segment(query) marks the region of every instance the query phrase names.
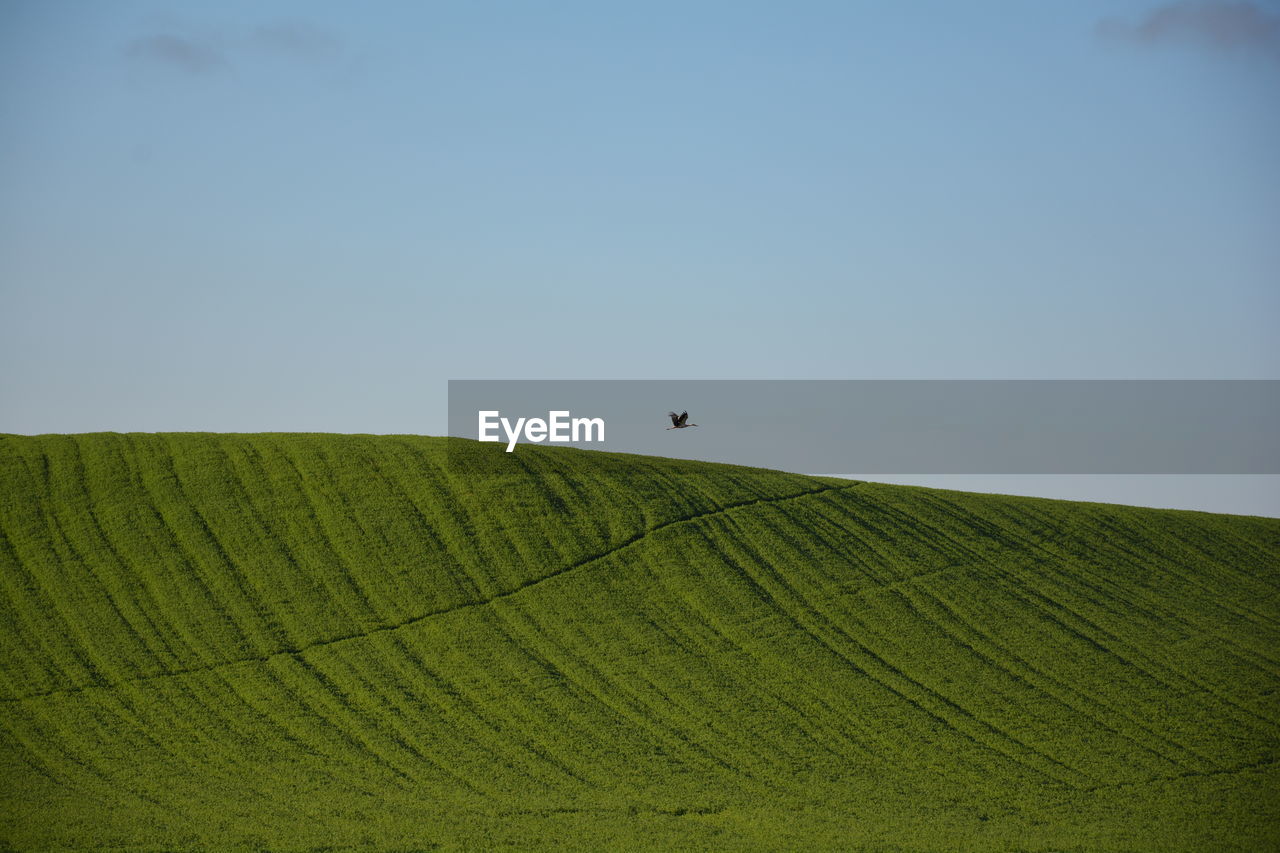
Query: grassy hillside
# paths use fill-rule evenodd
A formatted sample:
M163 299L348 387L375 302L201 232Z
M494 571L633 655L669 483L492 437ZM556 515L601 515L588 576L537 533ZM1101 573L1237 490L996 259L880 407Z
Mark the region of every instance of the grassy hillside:
M518 450L434 438L313 435L103 435L0 437L0 844L15 848L418 849L540 844L589 848L1268 849L1280 844L1280 521L854 483L735 467L522 445Z

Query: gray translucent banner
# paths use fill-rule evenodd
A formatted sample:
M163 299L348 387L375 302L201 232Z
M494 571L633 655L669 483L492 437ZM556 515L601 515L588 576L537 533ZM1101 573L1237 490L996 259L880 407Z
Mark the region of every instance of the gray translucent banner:
M855 474L1280 474L1280 381L1274 380L599 380L450 380L449 385L449 436L479 439L480 413L487 412L494 455L510 459L533 443L741 464L805 473ZM688 411L690 427L670 430L669 410ZM546 430L514 430L520 419L548 422ZM573 442L573 419L578 419L578 440Z

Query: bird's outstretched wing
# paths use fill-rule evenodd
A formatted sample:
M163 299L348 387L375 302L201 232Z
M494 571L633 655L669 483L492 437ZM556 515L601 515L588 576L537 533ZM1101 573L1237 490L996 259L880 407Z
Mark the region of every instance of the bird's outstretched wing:
M678 423L679 425L683 425L687 422L688 416L687 410L679 416Z
M668 412L669 416L671 419L674 426L678 426L680 423L680 416L673 412Z

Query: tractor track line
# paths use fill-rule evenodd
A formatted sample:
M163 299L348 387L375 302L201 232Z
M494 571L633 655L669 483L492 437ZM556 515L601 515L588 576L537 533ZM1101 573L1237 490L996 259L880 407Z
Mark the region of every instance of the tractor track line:
M668 520L636 533L623 542L550 573L484 599L438 609L392 624L327 639L294 648L283 648L266 655L246 657L145 675L102 684L76 685L12 697L0 697L1 703L16 703L45 698L72 695L95 689L110 690L129 685L209 671L249 663L264 663L279 657L297 657L315 649L395 631L432 618L483 606L514 596L524 591L620 553L652 535L670 527L724 514L733 510L763 504L774 504L832 491L848 490L862 485L861 480L845 485L829 485L777 497L761 497L722 506L700 513Z

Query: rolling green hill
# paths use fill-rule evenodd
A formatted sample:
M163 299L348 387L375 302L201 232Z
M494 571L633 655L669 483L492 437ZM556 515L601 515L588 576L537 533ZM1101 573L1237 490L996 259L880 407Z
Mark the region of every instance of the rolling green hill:
M1275 849L1280 843L1280 520L962 493L825 479L729 466L523 445L511 455L498 446L413 436L100 434L0 438L0 848L248 849L581 847L587 849Z

